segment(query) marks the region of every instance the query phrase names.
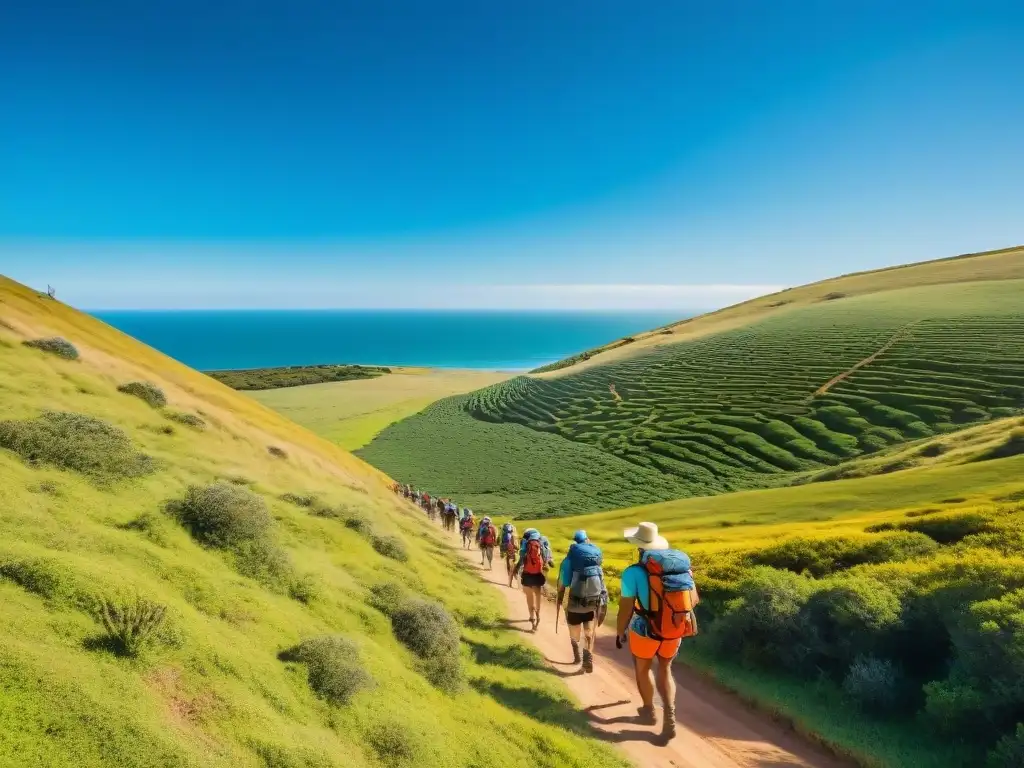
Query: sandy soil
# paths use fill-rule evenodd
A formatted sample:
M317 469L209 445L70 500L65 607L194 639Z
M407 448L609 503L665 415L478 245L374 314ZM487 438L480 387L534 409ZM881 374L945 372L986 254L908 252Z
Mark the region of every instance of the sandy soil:
M504 563L496 561L494 571L480 570L481 577L492 584L506 602L509 626L524 633L543 655L553 672L563 679L591 719L599 738L618 744L634 764L648 768L781 768L791 766L803 768L849 768L850 764L835 757L780 724L749 708L739 698L714 686L677 662L674 668L677 685L676 704L678 735L667 747L655 743L661 727L639 726L635 719L640 701L634 682L631 658L627 651L615 649L614 628L606 624L598 633L594 673L585 675L572 662L571 648L564 623L555 634L555 605L546 603L538 633L530 633L527 607L521 591L506 587ZM459 554L479 568L479 552L458 549ZM656 701L660 721L660 702Z

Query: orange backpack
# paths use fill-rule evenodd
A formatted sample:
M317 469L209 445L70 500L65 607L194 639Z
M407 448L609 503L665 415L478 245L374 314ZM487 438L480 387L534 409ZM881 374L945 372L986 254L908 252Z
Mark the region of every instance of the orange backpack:
M684 553L674 550L646 551L640 563L648 575L649 589L649 608L645 609L638 603L638 612L646 619L651 638L661 640L673 640L695 636L698 632L693 599L695 585L692 576L689 557Z
M526 546L525 558L523 571L527 574L531 574L535 575L543 572L544 561L542 549L542 542L538 539L531 539Z

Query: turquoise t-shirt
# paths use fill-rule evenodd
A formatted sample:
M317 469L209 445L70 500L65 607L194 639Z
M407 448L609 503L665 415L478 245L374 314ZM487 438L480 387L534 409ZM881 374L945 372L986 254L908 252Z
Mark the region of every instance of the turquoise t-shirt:
M649 583L645 569L638 564L634 564L624 570L621 580L621 597L626 598L636 598L644 609L649 609ZM636 613L630 623L630 629L642 637L648 636L646 619Z
M567 589L571 587L572 579L572 569L571 562L567 556L560 565L559 570L559 581L561 586Z

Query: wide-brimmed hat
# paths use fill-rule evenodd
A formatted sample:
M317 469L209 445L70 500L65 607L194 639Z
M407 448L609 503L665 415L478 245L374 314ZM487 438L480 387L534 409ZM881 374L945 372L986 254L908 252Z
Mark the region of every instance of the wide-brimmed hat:
M665 550L670 548L668 541L658 533L658 526L650 522L642 522L636 527L624 530L623 534L625 539L635 546L642 549L649 550Z

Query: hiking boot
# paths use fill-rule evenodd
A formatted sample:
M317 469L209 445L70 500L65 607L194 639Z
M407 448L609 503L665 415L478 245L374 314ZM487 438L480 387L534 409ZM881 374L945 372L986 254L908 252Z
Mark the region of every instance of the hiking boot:
M573 655L573 664L579 664L581 660L581 655L579 645L577 641L571 639L571 643Z
M657 720L653 706L642 706L638 708L638 722L642 725L657 725Z
M664 711L664 718L661 736L661 741L667 745L676 736L677 730L674 707L665 706Z
M585 673L593 673L593 657L592 652L588 649L584 649L582 655L582 668Z

